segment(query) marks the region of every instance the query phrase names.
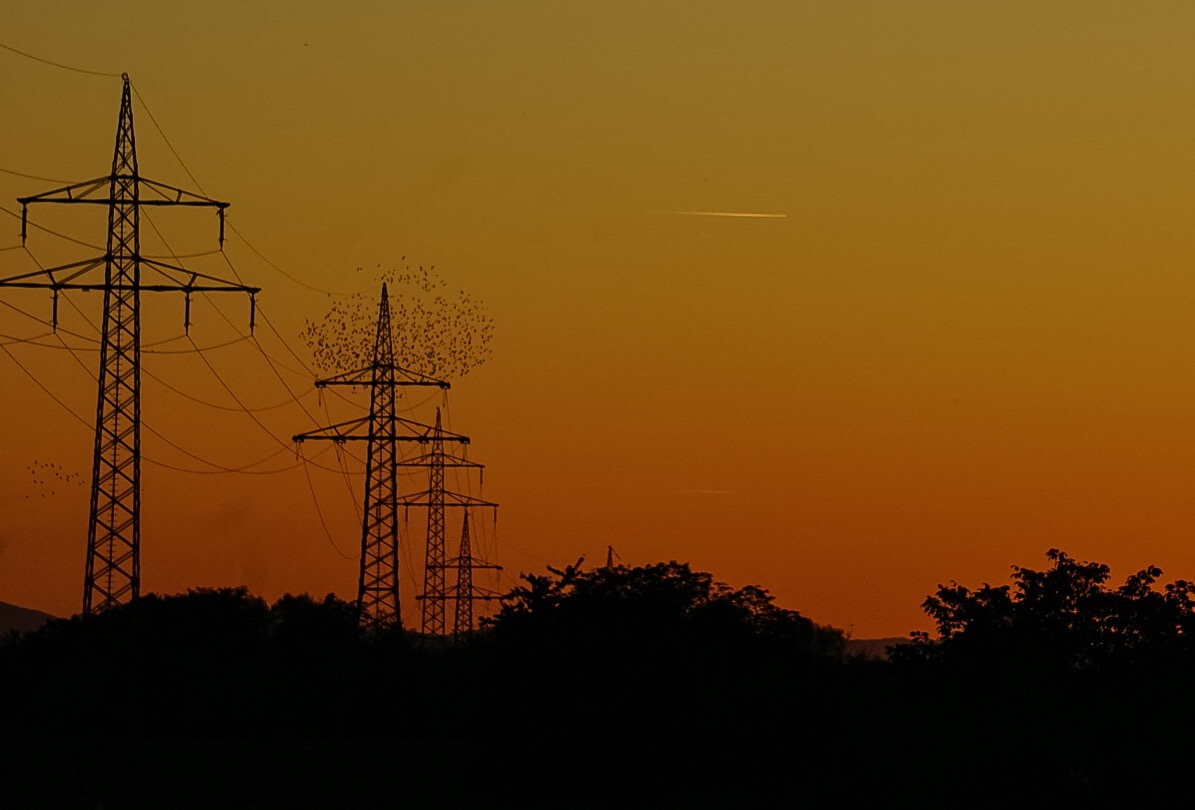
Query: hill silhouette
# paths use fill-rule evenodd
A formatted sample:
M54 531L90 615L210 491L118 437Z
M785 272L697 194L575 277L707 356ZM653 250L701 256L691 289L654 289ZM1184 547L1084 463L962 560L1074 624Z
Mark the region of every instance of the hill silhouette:
M847 638L845 642L845 651L849 655L881 659L887 658L889 648L909 641L909 637L886 637L882 638Z
M52 615L38 610L23 607L0 601L0 635L6 635L12 631L21 632L28 632L36 630L43 626L46 622L56 618Z

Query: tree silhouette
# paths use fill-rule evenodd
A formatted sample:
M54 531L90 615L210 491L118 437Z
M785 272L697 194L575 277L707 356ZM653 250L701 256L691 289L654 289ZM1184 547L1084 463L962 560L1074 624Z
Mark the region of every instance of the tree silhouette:
M822 657L841 657L846 644L842 631L817 625L794 610L779 608L765 589L752 585L737 589L715 580L711 574L693 571L688 564L673 561L636 567L618 566L584 569L581 560L562 569L548 567L548 575L522 574L525 583L504 596L498 613L482 622L501 639L524 638L539 644L593 645L614 639L621 648L640 643L656 649L680 641L712 646L722 643L763 642Z
M988 662L999 660L1033 666L1048 665L1078 669L1148 661L1189 654L1195 626L1195 584L1182 579L1156 588L1162 570L1151 565L1131 575L1120 588L1109 587L1110 567L1101 563L1078 561L1056 548L1045 553L1052 566L1042 571L1013 565L1012 585L994 586L986 583L974 591L957 583L942 585L922 603L923 610L935 621L939 636L936 640L925 633L914 633L911 642L890 649L897 661L924 660Z

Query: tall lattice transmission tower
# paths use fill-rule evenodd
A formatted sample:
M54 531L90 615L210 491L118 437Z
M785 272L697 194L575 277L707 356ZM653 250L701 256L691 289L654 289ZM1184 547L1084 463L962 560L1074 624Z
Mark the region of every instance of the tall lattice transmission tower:
M149 179L139 175L129 77L122 74L123 87L111 174L22 198L22 244L26 241L29 205L45 203L107 206L108 230L104 255L0 280L0 287L50 289L53 297L53 326L57 328L59 294L68 290L102 291L104 296L83 609L84 616L137 598L140 590L140 544L141 412L140 397L141 325L141 292L180 292L186 301L185 328L189 328L191 295L196 293L239 292L251 297L250 326L252 330L255 296L261 289L208 276L140 255L140 209L150 206L214 207L219 217L219 246L224 242L224 211L230 204ZM153 272L153 281L143 279L143 269Z
M428 469L428 489L399 499L399 505L427 508L426 551L423 592L417 597L422 603L421 628L423 635L446 635L446 602L455 598L459 607L461 599L470 601L466 608L470 627L472 623L472 599L479 598L471 584L473 568L492 567L487 564L474 562L470 551L466 525L463 541L469 560L466 577L471 582L465 591L460 590L460 573L463 569L460 558L450 564L446 552L446 509L451 508L468 509L477 507L498 508L496 503L445 488L445 469L451 467L481 469L484 465L445 452L445 442L451 434L443 430L441 413L438 407L427 451L418 457L404 461L401 466L424 467ZM446 574L451 567L459 571L456 592L450 592Z
M431 386L447 389L450 383L398 367L394 361L388 289L383 283L371 364L363 368L316 381L316 387L341 386L369 387L370 391L370 410L368 416L296 435L292 439L299 444L306 441L367 442L367 454L357 606L362 623L368 626L401 626L398 567L399 525L396 507L398 502L397 469L401 464L397 442L427 443L433 441L433 427L396 415L396 388L404 386ZM468 444L469 438L458 434L445 434L439 439Z

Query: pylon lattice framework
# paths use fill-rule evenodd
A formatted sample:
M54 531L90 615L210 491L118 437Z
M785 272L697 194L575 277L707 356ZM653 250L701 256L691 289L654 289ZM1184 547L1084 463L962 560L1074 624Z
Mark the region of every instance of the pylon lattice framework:
M139 176L129 78L122 74L123 88L111 174L22 198L22 245L27 237L27 206L40 203L108 205L107 249L102 256L0 280L0 287L51 289L53 298L52 324L56 330L59 293L69 290L103 290L104 302L83 606L85 616L137 598L140 590L140 368L141 343L140 292L183 292L186 303L185 328L189 328L190 297L193 293L238 292L250 295L252 330L255 298L260 289L197 273L178 266L140 256L140 208L147 206L215 207L219 217L221 249L224 241L224 213L229 204ZM162 280L148 285L141 280L143 267L155 271ZM102 265L103 281L88 279Z
M472 555L469 522L469 514L466 509L463 520L461 539L457 558L449 562L447 567L457 569L457 582L454 590L448 597L455 599L454 634L459 635L473 630L473 601L487 601L499 598L499 594L487 589L475 587L472 574L475 569L502 570L502 566L477 559Z
M369 416L295 435L293 441L367 442L367 453L357 605L361 622L368 626L401 626L398 568L397 467L401 466L397 449L397 442L429 443L434 432L431 426L397 416L395 388L405 386L431 386L447 389L450 383L398 367L394 362L388 290L383 283L372 360L367 367L316 381L317 388L333 386L368 386L370 390ZM450 433L445 439L468 444L468 437Z
M452 434L443 430L440 411L437 407L436 417L428 452L416 458L402 462L399 466L427 467L429 484L426 490L399 499L398 503L406 507L423 507L427 509L427 531L424 590L417 598L422 602L421 629L424 635L444 635L446 628L446 601L456 598L458 605L462 599L471 601L466 610L471 628L472 620L472 599L490 597L479 593L471 586L473 568L498 568L489 564L474 562L470 552L467 579L471 582L466 590L461 589L460 579L463 554L450 564L446 554L445 509L452 508L468 509L475 507L497 508L497 503L445 489L444 468L451 467L483 469L482 464L446 453L444 439ZM446 571L450 568L458 569L456 589L451 593L446 584ZM467 536L462 537L467 546Z

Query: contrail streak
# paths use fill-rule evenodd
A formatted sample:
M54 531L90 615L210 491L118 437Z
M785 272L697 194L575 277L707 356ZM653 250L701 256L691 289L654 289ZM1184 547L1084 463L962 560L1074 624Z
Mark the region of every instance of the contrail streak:
M663 213L675 215L698 216L718 217L741 218L758 218L762 219L781 218L786 218L787 214L777 213L724 212L708 211L668 211Z

